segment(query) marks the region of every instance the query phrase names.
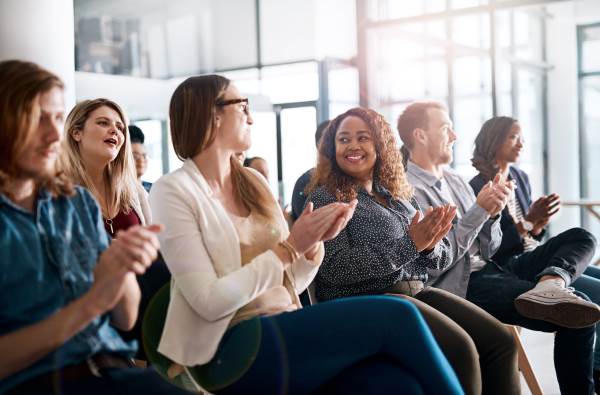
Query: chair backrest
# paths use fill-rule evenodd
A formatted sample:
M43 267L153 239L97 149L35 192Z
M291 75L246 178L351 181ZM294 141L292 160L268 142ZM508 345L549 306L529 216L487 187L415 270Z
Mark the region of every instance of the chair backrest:
M311 305L316 305L318 302L316 295L316 282L313 280L309 285L307 288L307 290L309 298Z
M191 379L189 369L175 364L174 362L164 355L158 352L158 348L166 320L168 308L170 300L170 290L171 284L169 281L159 289L154 295L148 304L142 322L142 342L149 362L156 371L166 380L179 387L198 394L210 395L210 393L202 391L201 387ZM181 373L171 378L168 370L176 366L181 369Z
M532 395L544 395L539 382L534 372L520 337L520 327L508 324L505 324L511 333L514 339L517 346L518 356L518 367L522 374L530 390Z
M149 361L158 371L166 377L166 372L172 361L165 356L159 353L157 349L161 338L167 313L168 306L170 301L170 283L167 283L158 290L149 302L144 315L142 323L142 340L145 351Z

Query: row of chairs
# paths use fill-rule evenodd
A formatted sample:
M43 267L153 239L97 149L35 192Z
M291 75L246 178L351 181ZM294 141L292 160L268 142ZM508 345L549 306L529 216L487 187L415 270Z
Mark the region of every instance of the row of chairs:
M170 297L170 283L167 283L159 289L150 301L145 311L142 323L142 342L149 362L164 378L181 387L190 388L190 384L186 379L187 375L177 375L173 377L169 373L169 369L174 365L172 361L157 351L166 318ZM507 325L517 345L518 351L518 366L532 395L544 395L539 382L535 375L520 336L520 327L512 325ZM308 289L308 298L311 304L317 303L315 291L313 282Z

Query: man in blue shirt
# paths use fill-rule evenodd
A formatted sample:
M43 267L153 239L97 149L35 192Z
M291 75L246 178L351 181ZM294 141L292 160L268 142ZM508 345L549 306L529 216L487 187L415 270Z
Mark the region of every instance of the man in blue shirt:
M160 378L154 371L130 367L128 358L135 350L135 345L125 343L112 327L129 330L136 321L140 294L135 275L143 273L156 256L158 247L156 235L161 226L135 227L119 234L111 245L103 227L100 209L90 193L81 187L75 187L56 168L64 117L63 84L55 75L32 63L17 61L0 62L0 231L0 381L0 393L23 394L102 394L126 391L133 393L185 393Z

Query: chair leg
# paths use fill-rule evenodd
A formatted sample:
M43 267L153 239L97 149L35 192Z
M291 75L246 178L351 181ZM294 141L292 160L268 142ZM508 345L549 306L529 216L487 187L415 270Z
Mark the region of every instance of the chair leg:
M523 375L526 382L532 394L533 395L543 395L541 387L536 377L526 353L521 340L519 332L520 328L516 326L512 325L507 325L512 334L514 339L517 346L518 354L518 365L519 369Z

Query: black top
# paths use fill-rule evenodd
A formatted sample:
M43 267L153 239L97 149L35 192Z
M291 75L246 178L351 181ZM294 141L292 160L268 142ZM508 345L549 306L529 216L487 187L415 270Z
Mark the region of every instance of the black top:
M419 208L414 197L410 202L394 200L385 188L374 185L374 191L386 200L389 207L385 207L363 189L358 194L358 204L351 220L335 239L325 242L325 255L316 279L316 291L318 300L327 300L347 296L382 293L398 281L407 280L427 281L427 269L442 269L451 264L451 246L445 238L429 254L422 254L417 251L414 243L408 234L408 229L411 219ZM336 201L335 197L328 192L324 187L320 187L311 194L310 198L316 209Z
M302 175L297 180L293 189L292 199L291 203L292 207L292 217L294 221L300 216L304 208L306 201L306 196L304 190L310 181L314 168L307 171Z
M502 241L500 246L492 259L500 264L505 264L511 257L524 253L524 245L515 223L506 206L501 213L501 219ZM509 174L508 179L514 181L517 187L515 191L516 200L520 207L524 215L526 215L532 203L531 194L531 187L526 173L518 168L511 166L509 169ZM469 183L477 195L487 182L481 174L477 174ZM541 240L545 234L545 229L538 235L533 237L538 240Z

